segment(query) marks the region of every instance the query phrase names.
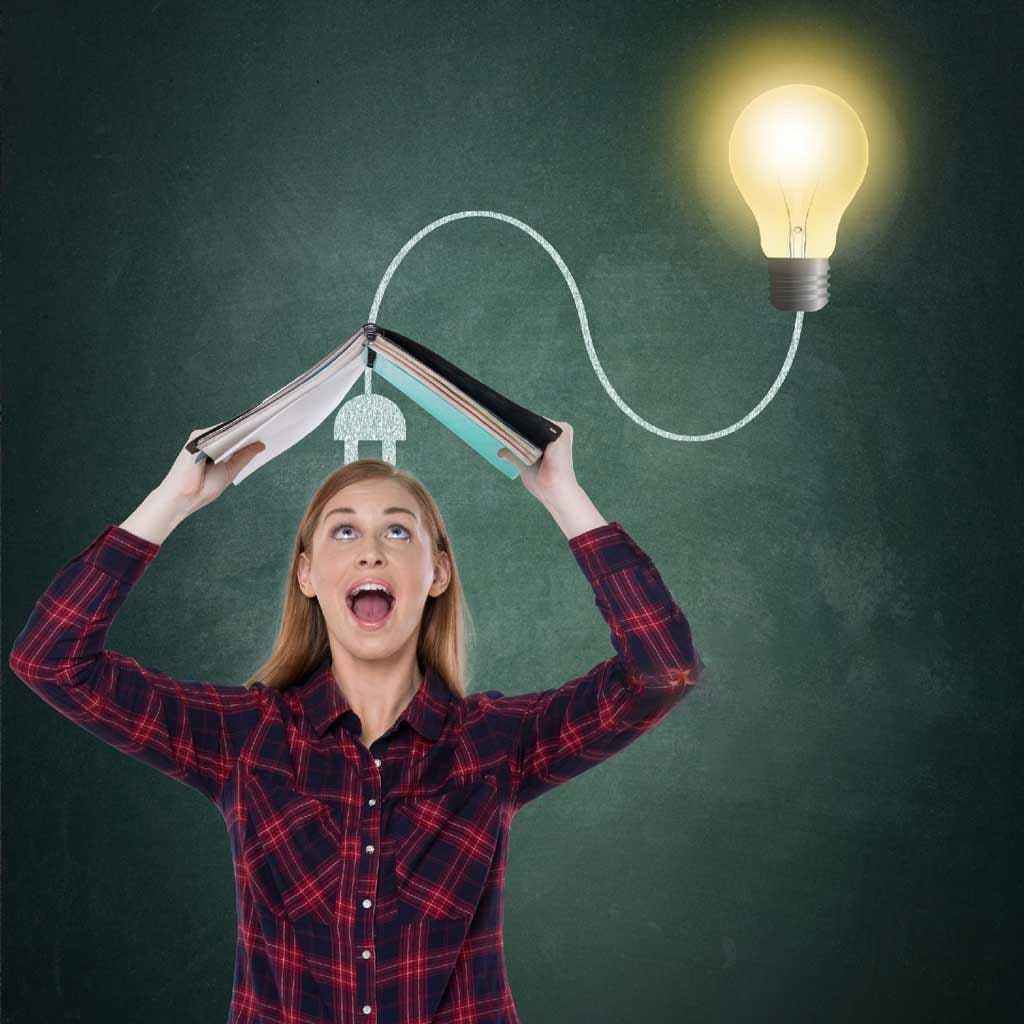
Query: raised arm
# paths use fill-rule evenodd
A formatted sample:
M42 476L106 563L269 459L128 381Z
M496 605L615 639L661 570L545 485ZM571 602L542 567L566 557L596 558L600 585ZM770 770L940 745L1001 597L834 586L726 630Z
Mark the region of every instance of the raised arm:
M10 668L42 699L61 714L112 747L205 794L218 805L243 740L260 717L268 693L261 687L219 686L209 682L181 681L104 646L113 619L173 528L214 492L220 493L245 460L222 463L225 473L210 481L203 465L192 469L177 461L166 479L121 526L111 524L59 571L34 606L8 657ZM191 488L193 471L201 480L189 497L170 489L183 477Z
M653 563L617 521L592 528L569 539L569 546L593 588L596 604L610 628L615 655L559 687L515 696L502 696L493 701L492 712L513 718L510 727L516 737L511 751L517 808L611 757L659 723L692 689L699 680L704 666L692 642L688 621L674 601Z
M517 808L576 776L629 745L663 719L699 681L704 665L692 642L688 622L648 556L618 522L608 523L576 481L571 468L571 449L555 447L573 442L571 425L558 421L564 434L547 448L540 467L521 467L524 485L544 504L565 534L572 552L594 590L596 604L609 626L616 655L558 687L516 696L499 695L491 700L492 713L511 718L506 731L514 737L511 753ZM553 456L545 478L543 463Z

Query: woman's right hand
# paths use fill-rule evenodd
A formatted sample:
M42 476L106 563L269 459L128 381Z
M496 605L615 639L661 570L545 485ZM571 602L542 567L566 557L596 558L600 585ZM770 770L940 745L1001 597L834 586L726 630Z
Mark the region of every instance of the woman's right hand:
M256 441L240 449L229 459L219 464L206 457L197 463L197 455L182 447L166 476L157 487L160 493L179 510L182 518L209 504L219 497L240 471L261 451L265 449L265 443ZM208 427L194 430L189 436L188 441L212 428Z

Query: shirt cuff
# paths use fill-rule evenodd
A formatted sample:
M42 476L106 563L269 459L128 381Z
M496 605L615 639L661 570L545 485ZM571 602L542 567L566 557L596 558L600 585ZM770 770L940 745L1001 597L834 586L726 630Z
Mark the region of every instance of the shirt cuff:
M648 562L649 558L618 521L612 521L588 530L569 539L569 546L580 567L590 579Z
M136 535L116 524L110 524L80 553L79 558L105 572L130 584L135 584L159 552L161 545Z

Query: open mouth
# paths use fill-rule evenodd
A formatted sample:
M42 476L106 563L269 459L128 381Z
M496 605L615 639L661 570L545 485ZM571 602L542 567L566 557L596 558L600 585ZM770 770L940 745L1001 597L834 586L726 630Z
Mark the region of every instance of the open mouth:
M354 621L363 628L374 629L380 628L391 619L396 603L395 597L382 591L377 591L346 598L346 603Z

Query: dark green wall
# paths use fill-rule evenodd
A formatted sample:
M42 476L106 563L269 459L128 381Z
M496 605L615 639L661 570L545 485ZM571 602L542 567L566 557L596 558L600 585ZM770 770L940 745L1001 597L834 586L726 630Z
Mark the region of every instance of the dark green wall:
M667 721L615 758L525 809L516 819L508 878L505 946L512 988L524 1022L922 1020L1009 1020L1020 957L1020 826L1012 810L1021 720L1019 206L1019 144L1013 145L1020 29L1006 4L869 3L645 4L47 3L6 6L3 151L3 1021L222 1021L228 1008L236 932L228 838L216 808L63 720L10 674L6 655L34 602L60 566L155 487L191 431L233 415L296 376L365 320L386 265L405 242L433 219L462 210L491 209L528 222L557 248L580 285L600 362L624 402L663 430L697 435L735 423L767 392L787 353L793 317L772 308L752 219L747 240L725 231L696 180L689 88L713 88L726 43L773 30L844 42L900 127L907 157L881 229L853 203L832 261L832 302L806 317L799 352L780 393L748 427L710 443L672 442L640 428L614 406L591 369L568 290L549 256L523 233L492 220L468 219L435 232L404 260L377 316L524 404L574 425L576 475L607 519L619 519L653 559L687 615L708 670L701 685ZM542 507L382 381L408 418L397 461L427 484L448 520L477 628L473 688L526 692L566 681L613 653L606 627L558 528ZM267 656L295 529L310 494L341 458L331 421L174 531L112 628L110 646L182 678L241 683Z

